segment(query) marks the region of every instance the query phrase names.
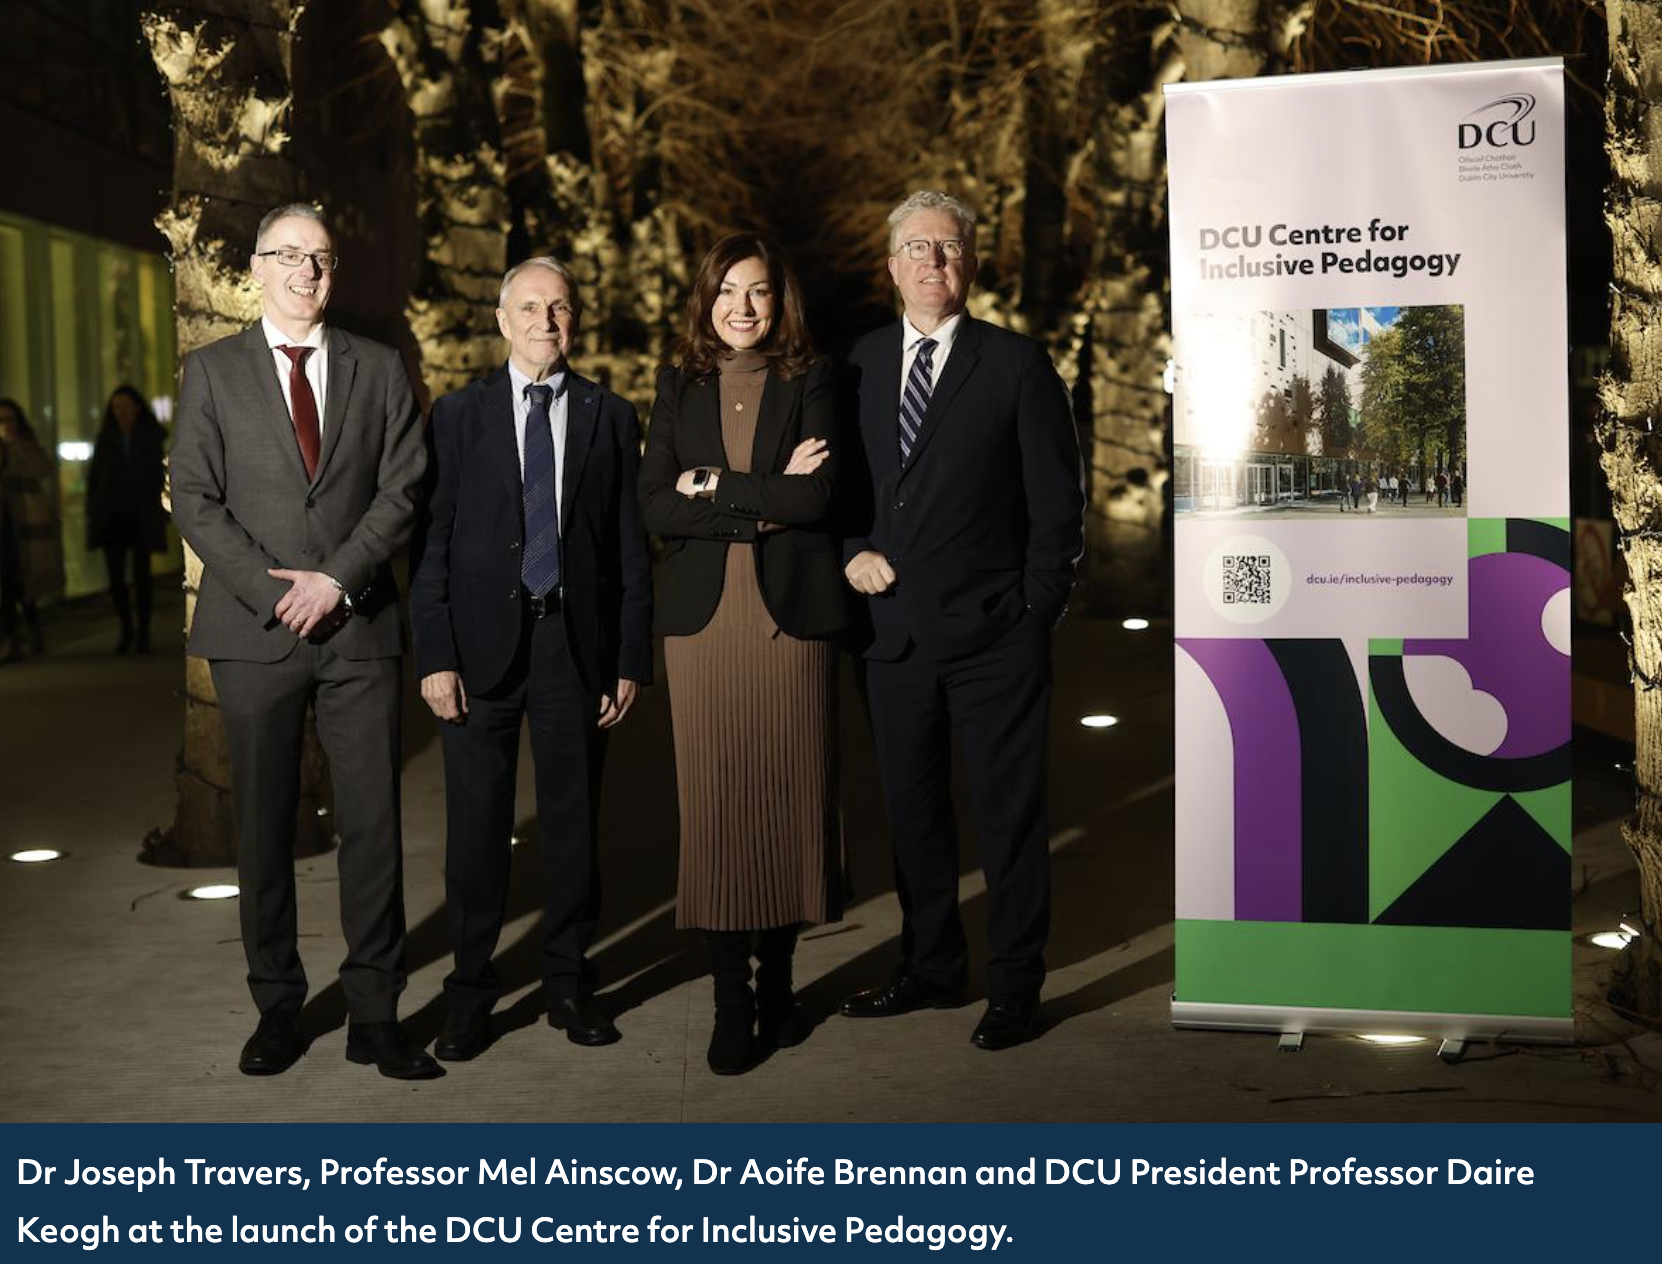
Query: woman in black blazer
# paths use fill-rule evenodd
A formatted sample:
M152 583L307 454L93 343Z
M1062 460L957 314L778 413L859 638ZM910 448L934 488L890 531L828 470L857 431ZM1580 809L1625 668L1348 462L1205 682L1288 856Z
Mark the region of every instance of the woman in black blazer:
M845 886L837 762L837 653L834 639L845 625L845 596L832 523L834 394L831 365L812 353L796 279L773 245L751 234L719 241L703 261L688 300L683 333L660 377L639 479L644 520L665 541L656 602L656 632L663 637L673 720L681 830L677 925L706 931L717 1011L707 1060L717 1074L739 1073L752 1065L757 1045L794 1046L807 1032L792 995L792 960L800 925L839 918Z

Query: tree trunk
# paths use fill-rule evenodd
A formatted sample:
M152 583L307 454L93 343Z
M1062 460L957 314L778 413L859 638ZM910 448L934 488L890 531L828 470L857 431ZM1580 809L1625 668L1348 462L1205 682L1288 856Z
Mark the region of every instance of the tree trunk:
M293 34L305 0L221 0L214 15L158 8L143 17L143 31L171 97L175 130L174 199L156 221L168 241L175 275L178 355L240 330L260 316L259 296L248 275L247 261L259 219L268 208L297 198L298 172L284 156ZM234 865L237 842L227 744L207 662L185 657L185 734L176 774L178 798L174 823L144 839L144 860L161 865ZM308 722L295 841L296 855L314 854L329 845L328 781L315 734ZM202 576L202 563L185 547L186 628L188 633Z
M1655 419L1662 414L1662 3L1657 0L1610 0L1607 11L1610 69L1606 93L1607 147L1611 170L1605 213L1614 243L1610 367L1600 386L1606 416L1599 430L1602 457L1627 565L1626 599L1633 628L1631 660L1635 680L1636 812L1622 831L1639 869L1643 934L1621 956L1609 996L1614 1007L1651 1025L1662 1022L1662 792L1662 435L1654 432Z
M418 215L425 244L425 258L406 306L407 319L420 353L422 377L430 400L481 377L501 360L501 341L491 314L496 308L511 221L504 165L492 96L492 76L481 44L498 39L498 32L481 30L467 0L402 0L380 37L400 76L414 124L414 165Z

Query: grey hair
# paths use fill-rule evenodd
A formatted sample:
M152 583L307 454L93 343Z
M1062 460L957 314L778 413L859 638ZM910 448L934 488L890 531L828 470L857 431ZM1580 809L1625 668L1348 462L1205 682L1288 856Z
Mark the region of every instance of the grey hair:
M499 294L498 308L506 309L508 291L511 284L520 273L532 267L541 267L554 272L565 280L570 296L570 303L575 314L580 317L582 312L582 302L577 279L568 267L550 256L537 256L526 259L510 268L503 276Z
M907 218L921 211L942 211L954 217L967 244L973 253L975 238L976 213L968 204L944 192L936 190L918 190L911 193L890 212L887 218L889 230L889 249L892 254L898 247L900 227Z
M269 231L280 220L291 217L309 219L323 226L326 232L330 230L326 218L318 207L310 203L296 202L276 207L268 211L259 222L256 234L255 251L263 249Z

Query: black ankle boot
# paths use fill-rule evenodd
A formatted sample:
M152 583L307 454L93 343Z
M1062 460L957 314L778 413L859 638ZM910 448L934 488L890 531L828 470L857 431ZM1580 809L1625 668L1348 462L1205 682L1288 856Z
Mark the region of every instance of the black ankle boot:
M706 1060L713 1073L720 1075L740 1074L749 1069L754 1059L755 1002L750 986L751 971L750 962L751 936L749 932L711 931L706 934L714 986L715 1020Z
M806 1040L810 1027L793 994L792 974L794 954L799 927L794 925L763 930L758 937L757 1003L759 1040L778 1048L794 1047Z
M754 1039L755 1007L752 1001L718 1004L715 1010L715 1020L707 1055L707 1062L712 1072L718 1075L738 1075L750 1069L754 1056Z

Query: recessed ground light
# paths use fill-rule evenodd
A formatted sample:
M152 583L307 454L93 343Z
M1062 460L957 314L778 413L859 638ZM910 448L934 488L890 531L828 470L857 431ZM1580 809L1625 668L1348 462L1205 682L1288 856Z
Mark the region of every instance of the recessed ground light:
M1423 1043L1426 1037L1402 1034L1380 1033L1368 1033L1359 1035L1359 1039L1371 1043L1382 1045L1409 1045Z
M1594 933L1588 936L1586 942L1595 947L1612 950L1621 950L1626 948L1631 942L1634 937L1620 930Z
M235 898L239 895L239 887L235 884L209 884L185 890L182 898L194 900L221 900Z
M63 853L55 849L47 848L34 848L19 851L11 854L9 860L20 863L44 863L62 858Z
M523 844L525 840L520 835L511 835L510 840L511 847L517 847Z
M1106 729L1119 723L1117 717L1105 714L1094 714L1082 717L1080 721L1082 726L1094 729Z
M1133 631L1140 631L1145 630L1150 626L1149 622L1146 618L1136 617L1127 618L1122 621L1122 629Z
M1638 914L1627 914L1618 922L1618 929L1632 940L1642 937L1642 932L1634 923L1642 921Z
M329 816L329 807L321 806L316 809L316 816L321 818Z

